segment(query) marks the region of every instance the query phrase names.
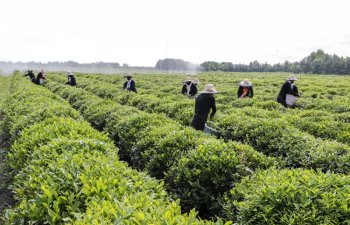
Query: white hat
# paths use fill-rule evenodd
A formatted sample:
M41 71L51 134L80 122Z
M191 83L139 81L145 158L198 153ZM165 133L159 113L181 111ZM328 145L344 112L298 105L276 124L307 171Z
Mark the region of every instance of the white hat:
M193 78L193 83L196 84L200 84L199 80L197 78Z
M206 84L204 88L204 91L200 92L203 93L209 93L214 94L218 93L216 89L213 84Z
M189 77L186 77L184 81L182 82L186 82L191 81L192 83L193 79Z
M128 74L123 77L125 78L133 78L133 75L130 73L126 73Z
M244 80L240 82L240 86L247 87L253 86L252 85L251 81L250 83L248 79L244 79Z
M72 72L68 72L67 75L73 75L73 73Z
M290 75L287 80L289 80L296 81L297 79L294 75Z

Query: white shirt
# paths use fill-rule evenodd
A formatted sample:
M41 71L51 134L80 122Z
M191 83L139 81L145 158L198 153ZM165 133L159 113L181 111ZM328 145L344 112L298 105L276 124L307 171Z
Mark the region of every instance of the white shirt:
M127 83L126 88L129 89L130 89L131 83L132 80L130 79Z
M294 87L294 83L290 83L292 82L289 80L288 81L291 85L291 91L293 91Z
M191 87L192 83L191 82L188 86L186 83L187 93L188 94L189 94Z

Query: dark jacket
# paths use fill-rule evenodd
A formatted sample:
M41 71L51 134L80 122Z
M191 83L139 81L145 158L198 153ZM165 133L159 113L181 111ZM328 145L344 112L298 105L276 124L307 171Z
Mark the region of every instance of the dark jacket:
M245 96L243 97L248 97L252 98L253 96L253 90L252 86L250 86L248 91L248 94ZM237 93L237 97L240 98L240 97L243 93L243 89L244 87L240 85Z
M65 84L68 84L72 86L76 86L76 81L74 76L72 75L68 75L68 82Z
M195 113L191 126L197 130L203 130L205 126L206 121L207 121L210 110L211 110L210 118L214 116L216 112L216 108L215 99L213 95L213 94L202 93L196 98L195 105Z
M192 96L196 95L198 91L197 86L193 83L191 83L189 94L191 96ZM182 94L187 95L187 89L186 84L184 84L182 90Z
M36 81L35 74L31 71L24 75L25 76L29 76L32 82L35 83L36 83Z
M135 88L135 83L132 79L130 85L130 86L128 89L127 86L128 81L127 80L124 84L123 89L127 89L128 91L132 91L136 93L137 93L136 86Z
M286 95L288 94L293 95L299 97L298 90L298 89L294 84L292 90L292 84L290 82L286 81L281 88L280 92L279 93L277 98L277 102L278 102L287 107L286 100Z
M44 79L45 81L44 73L40 72L39 72L36 79L36 83L39 84L40 84L40 79Z

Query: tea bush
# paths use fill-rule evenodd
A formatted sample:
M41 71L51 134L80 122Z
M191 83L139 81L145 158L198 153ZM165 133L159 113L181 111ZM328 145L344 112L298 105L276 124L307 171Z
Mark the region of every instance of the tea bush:
M110 117L106 118L106 125L105 129L120 149L119 152L121 158L128 161L132 165L139 169L144 169L152 175L161 178L166 174L170 167L176 167L179 160L187 158L187 153L192 150L198 148L198 146L213 138L205 135L201 132L196 131L191 128L185 129L172 120L161 115L149 114L135 110L134 113L125 113L124 108L128 111L128 107L116 107L117 103L106 110L112 110L118 108L117 110L110 114ZM246 155L243 160L237 163L242 167L256 163L258 167L253 167L252 171L265 163L258 163L255 156L259 153L251 154L254 149L250 149L247 153L241 153ZM242 149L231 144L228 148L234 153L237 149ZM208 214L209 217L217 209L217 205L213 206L206 206L213 209ZM190 208L186 202L179 201L186 210ZM269 160L265 156L261 155L261 161ZM227 182L225 185L228 191L231 183ZM222 195L222 191L218 190L217 194L214 197ZM193 191L202 194L208 194L197 190ZM201 210L204 208L196 205L196 208ZM202 189L203 187L197 185L196 189ZM221 176L226 177L226 174L217 174ZM246 173L240 175L240 178L244 177ZM95 99L100 103L104 100ZM193 204L201 204L200 202L196 203L194 200ZM214 200L211 202L205 202L209 204L216 201ZM87 96L84 95L80 101ZM206 173L201 176L207 176ZM228 177L229 181L232 178ZM174 130L167 130L169 128Z
M106 223L112 223L119 221L134 223L152 223L157 224L164 223L173 224L177 221L193 224L214 224L214 222L196 219L196 215L194 211L187 215L182 215L177 202L170 203L161 183L141 172L128 168L125 163L119 161L117 150L109 141L106 135L100 134L86 123L75 118L49 117L44 115L38 118L39 123L20 129L20 135L15 137L9 158L17 172L14 180L15 194L19 205L6 211L5 218L5 224L37 224L88 223L95 223L102 220ZM16 117L20 117L27 112L21 108L9 107L6 116L11 117L6 125L11 126L11 121L16 121ZM26 90L33 89L34 91L45 90L41 87L29 84ZM21 84L22 80L15 77L14 86ZM101 203L105 206L114 206L101 208L96 202ZM42 108L33 108L34 113ZM111 217L100 217L100 215L111 215ZM220 219L216 224L224 224ZM14 94L11 99L17 100Z
M231 190L231 195L226 197L225 212L227 217L237 222L237 224L287 224L312 224L316 225L323 224L348 224L350 220L349 214L350 194L349 184L350 180L349 176L318 172L300 169L282 170L270 169L256 173L250 177L245 178Z
M257 153L250 147L232 142L224 143L214 139L210 139L203 142L195 149L189 151L186 157L182 157L177 165L172 166L166 177L166 184L171 191L179 198L180 198L185 209L196 208L200 213L204 217L211 214L218 215L221 209L221 205L219 201L221 195L229 191L229 189L244 177L252 175L255 170L267 168L273 165L276 162L267 158L262 154Z

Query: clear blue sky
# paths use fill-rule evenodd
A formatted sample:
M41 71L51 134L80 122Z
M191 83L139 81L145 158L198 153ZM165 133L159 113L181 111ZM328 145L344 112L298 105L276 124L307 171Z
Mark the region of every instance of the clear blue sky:
M350 3L346 0L214 0L121 0L83 0L2 0L0 18L0 60L23 61L64 61L93 62L100 61L126 63L132 66L154 66L157 60L167 57L172 58L179 58L195 63L201 63L207 60L247 63L254 60L271 63L290 61L298 61L314 50L321 49L328 53L343 56L350 56Z

